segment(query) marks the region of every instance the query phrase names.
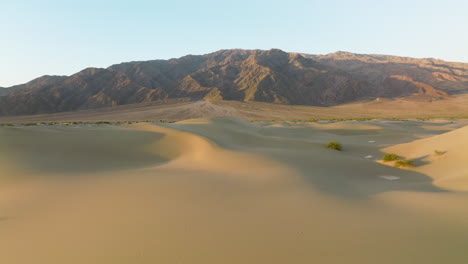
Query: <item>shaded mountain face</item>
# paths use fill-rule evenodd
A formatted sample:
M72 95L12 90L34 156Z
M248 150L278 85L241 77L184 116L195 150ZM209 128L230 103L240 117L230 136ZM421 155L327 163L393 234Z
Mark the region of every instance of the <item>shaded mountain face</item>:
M337 52L326 55L304 55L305 57L313 59L322 64L345 71L359 79L364 80L374 87L376 93L383 97L392 97L403 96L411 93L424 94L431 96L465 93L468 92L468 63L447 62L435 59L420 59L383 55L373 55L357 54L345 52Z
M67 78L67 76L52 76L46 75L41 77L40 77L33 80L25 84L18 85L7 88L2 88L5 90L0 90L0 93L7 94L12 91L18 92L23 91L21 92L26 92L43 87L49 86L58 83L58 82Z
M468 92L468 64L447 62L430 59L415 59L389 56L371 55L363 55L341 52L321 56L283 52L276 49L266 51L260 50L223 50L206 55L182 57L178 59L122 63L105 69L89 68L70 76L45 76L34 80L26 84L13 87L0 91L0 115L15 115L45 113L97 108L178 98L271 102L284 104L328 106L377 97L392 98L406 96L417 96L428 99L440 99L451 94Z
M0 87L0 96L2 96L8 94L10 90L11 89L7 88Z

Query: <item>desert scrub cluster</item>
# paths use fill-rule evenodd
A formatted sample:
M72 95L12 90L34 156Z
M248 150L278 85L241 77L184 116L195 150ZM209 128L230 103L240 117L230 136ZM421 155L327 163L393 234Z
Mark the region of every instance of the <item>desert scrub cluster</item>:
M397 154L393 153L389 153L385 154L382 158L382 160L385 162L395 161L400 159L400 158Z
M20 123L15 124L7 123L2 123L1 122L0 127L13 126L47 126L62 125L66 126L75 125L124 125L140 123L149 123L153 122L160 123L173 123L176 121L168 120L159 120L151 121L147 120L145 121L112 121L114 122L108 121L98 121L88 122L76 121L56 122L52 122Z
M409 121L413 120L424 121L428 121L441 118L448 119L468 119L468 116L443 116L421 117L394 117L376 116L374 117L367 117L333 118L319 118L297 119L256 119L246 120L249 122L270 122L274 123L281 122L288 122L297 123L308 122L312 123L317 122L330 122L351 121L369 121L382 119L386 119L396 121Z
M335 141L331 141L327 143L326 147L332 149L340 151L342 150L342 146L339 142Z
M291 123L308 122L312 123L319 122L329 122L350 121L369 121L377 119L378 118L370 117L359 117L355 118L318 118L298 119L256 119L246 120L249 122L270 122L274 123L281 122L293 122Z
M438 150L434 150L434 156L441 156L446 153L446 151Z
M411 160L397 160L396 162L395 160L394 166L398 168L403 167L414 167L413 161Z
M111 122L105 121L98 121L93 124L97 125L110 124L111 124Z
M385 162L389 162L394 161L394 166L398 168L403 167L414 167L413 161L411 160L405 160L400 158L397 154L393 153L387 153L382 157L382 161Z

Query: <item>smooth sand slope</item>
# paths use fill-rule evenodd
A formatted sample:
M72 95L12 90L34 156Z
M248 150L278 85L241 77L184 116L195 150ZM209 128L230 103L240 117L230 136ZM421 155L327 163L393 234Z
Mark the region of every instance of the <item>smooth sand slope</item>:
M388 147L384 151L398 154L408 159L412 159L417 166L414 170L425 174L434 179L434 185L451 190L468 191L468 126L441 135L419 140L409 143Z
M169 263L253 263L297 263L364 264L465 263L468 259L468 193L465 188L467 175L457 174L462 168L463 152L457 152L456 143L465 139L467 120L404 121L379 120L364 122L273 123L267 122L249 123L236 119L222 118L218 119L193 119L170 124L99 125L0 127L0 263L18 264L37 263ZM395 150L416 158L431 152L433 148L447 150L445 154L410 170L393 168L376 162L386 150ZM343 151L328 150L324 146L330 139L343 143ZM440 172L431 171L427 166L436 166Z

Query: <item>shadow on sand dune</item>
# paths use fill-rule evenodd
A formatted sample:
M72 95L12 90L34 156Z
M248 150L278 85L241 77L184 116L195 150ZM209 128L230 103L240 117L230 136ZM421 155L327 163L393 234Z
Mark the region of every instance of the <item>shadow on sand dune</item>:
M327 154L310 156L291 153L287 156L279 155L274 155L276 159L287 162L295 168L302 174L305 181L310 183L312 187L317 189L322 192L337 196L351 198L363 199L383 192L400 191L423 192L447 192L437 187L432 184L433 179L421 173L390 167L385 165L379 164L371 160L357 160L351 161L345 157L327 157ZM400 178L396 180L388 180L381 176L395 176Z
M311 187L325 193L336 196L358 198L365 198L379 193L393 191L442 192L445 191L432 185L432 178L420 173L386 166L364 157L370 154L377 156L382 155L377 144L368 143L372 136L366 137L368 131L361 135L355 130L348 134L344 128L342 135L331 135L325 131L314 128L299 130L295 127L289 128L284 127L262 128L239 120L227 118L190 123L168 124L167 126L199 135L227 149L256 154L269 158L298 172ZM123 170L160 165L169 161L170 157L165 156L165 152L171 152L169 145L154 146L154 142L160 141L165 135L159 132L130 129L116 127L78 128L14 128L1 131L8 141L0 141L0 152L14 159L27 168L38 172L68 174ZM190 148L196 149L201 146L196 145L189 147L195 139L188 137L173 137L181 149ZM345 145L344 151L336 151L325 148L325 143L334 138ZM398 180L389 180L381 176L396 176ZM389 131L389 135L397 138L393 131ZM379 134L385 135L385 130L378 130ZM204 156L217 152L203 152ZM204 157L209 163L211 157ZM409 134L405 138L414 136Z
M66 174L88 173L131 169L158 165L167 162L166 158L159 155L150 149L151 144L164 136L157 133L127 129L115 127L84 128L80 127L66 128L55 127L45 128L19 128L3 129L0 134L4 141L0 140L0 157L7 157L26 170L39 173Z
M377 133L385 139L386 133L395 140L411 141L419 137L411 133L399 135L392 130L386 132L382 129L370 132L365 130L362 135L353 130L348 134L346 128L332 138L344 143L345 149L341 151L335 151L323 147L327 141L332 139L326 129L304 128L300 130L296 127L254 128L252 124L238 124L240 120L223 119L201 124L168 125L208 138L219 145L229 149L257 154L271 158L296 170L302 175L305 182L309 183L312 188L331 195L350 198L364 199L382 192L399 191L432 192L447 192L432 184L432 178L418 172L395 168L383 165L364 157L369 154L379 157L383 156L378 143L367 142ZM396 176L400 179L391 181L381 176ZM235 129L230 128L235 124ZM366 135L372 136L367 139Z

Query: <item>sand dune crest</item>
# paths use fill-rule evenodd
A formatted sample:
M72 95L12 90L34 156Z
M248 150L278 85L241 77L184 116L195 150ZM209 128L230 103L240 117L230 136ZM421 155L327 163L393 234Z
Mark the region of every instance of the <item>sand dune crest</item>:
M414 160L417 166L414 170L421 172L433 178L435 185L449 190L468 191L468 136L468 126L443 134L415 141L410 143L402 144L386 148L383 151L390 153L395 153L409 159ZM439 155L436 151L440 151Z

